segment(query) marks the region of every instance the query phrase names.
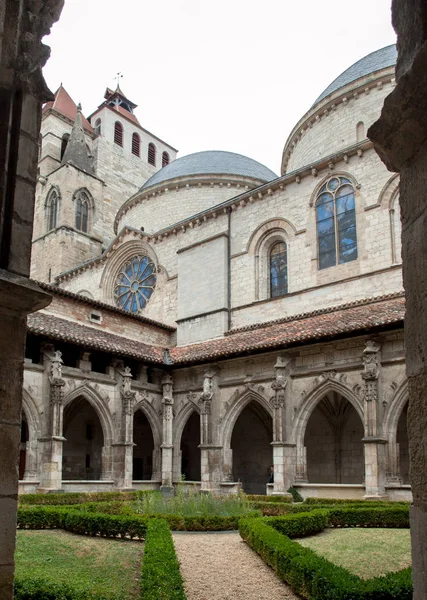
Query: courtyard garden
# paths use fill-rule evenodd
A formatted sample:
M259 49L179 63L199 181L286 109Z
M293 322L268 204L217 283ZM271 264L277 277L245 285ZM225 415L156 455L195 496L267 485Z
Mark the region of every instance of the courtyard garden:
M157 492L73 494L21 496L20 501L16 555L16 599L21 600L134 600L198 600L208 596L210 600L274 600L282 597L315 600L408 600L412 597L409 529L409 505L405 503L323 500L308 499L304 502L293 503L286 497L246 496L219 497L180 490L175 496L164 498Z

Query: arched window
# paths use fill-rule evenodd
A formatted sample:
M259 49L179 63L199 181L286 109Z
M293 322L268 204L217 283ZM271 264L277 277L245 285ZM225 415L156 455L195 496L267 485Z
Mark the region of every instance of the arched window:
M364 123L360 121L360 122L357 123L356 130L356 141L359 142L363 141L365 138L365 128Z
M70 136L70 134L66 133L62 136L61 145L61 151L60 158L62 161Z
M58 211L58 207L59 201L58 193L54 188L49 194L46 204L47 214L47 227L49 231L55 228L57 224Z
M83 191L78 192L75 198L76 204L76 229L86 233L88 232L89 210L89 198L86 192L82 190Z
M100 136L101 134L101 128L102 122L100 118L99 118L95 121L95 125L94 130L96 136Z
M121 123L119 122L115 122L114 129L114 143L122 147L123 145L123 127Z
M151 142L148 146L148 163L154 166L156 165L156 148L154 144L152 143Z
M349 180L343 177L333 177L327 181L319 191L316 201L316 211L318 254L318 268L322 269L357 259L357 245L354 189Z
M114 291L115 301L117 306L135 314L144 309L152 294L156 283L156 269L154 264L148 256L136 256L123 265L117 277Z
M168 165L170 161L170 158L168 153L167 152L163 152L162 155L162 167L164 167Z
M288 290L287 273L287 248L285 242L280 241L276 243L271 247L269 257L270 289L270 297L273 298L287 294Z
M140 155L140 138L138 134L137 133L133 133L132 138L132 154L133 154L139 157Z

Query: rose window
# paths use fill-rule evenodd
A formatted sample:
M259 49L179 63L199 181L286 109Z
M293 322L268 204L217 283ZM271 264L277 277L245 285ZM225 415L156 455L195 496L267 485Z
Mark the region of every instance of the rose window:
M118 307L133 313L137 313L144 309L154 290L156 282L156 269L154 264L148 256L136 256L128 262L124 264L118 275L114 291L115 301Z

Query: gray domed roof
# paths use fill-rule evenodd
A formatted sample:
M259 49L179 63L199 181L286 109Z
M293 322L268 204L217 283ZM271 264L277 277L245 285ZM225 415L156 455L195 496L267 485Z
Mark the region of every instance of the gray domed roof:
M236 153L221 151L204 151L181 157L161 169L145 182L141 189L145 189L151 186L165 182L178 177L182 177L194 175L234 175L248 177L265 182L268 182L278 177L275 173L260 163L248 157Z
M393 44L371 53L361 59L355 63L346 70L330 84L316 100L313 105L314 106L326 97L339 89L352 82L371 73L378 71L396 64L397 54L396 46Z

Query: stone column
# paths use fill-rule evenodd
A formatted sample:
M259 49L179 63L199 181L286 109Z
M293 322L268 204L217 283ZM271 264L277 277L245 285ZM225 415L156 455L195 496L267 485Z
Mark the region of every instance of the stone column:
M0 154L0 410L0 479L1 483L0 504L1 523L0 532L0 600L10 600L13 596L14 550L15 546L19 448L20 442L23 370L27 315L48 305L51 298L28 279L30 262L35 189L37 172L38 144L42 102L53 99L44 82L41 69L49 55L49 48L41 44L42 37L48 34L52 23L58 19L62 8L63 0L54 0L37 3L29 0L2 0L0 7Z
M285 414L286 391L288 382L286 375L287 365L289 361L285 360L283 356L278 356L275 366L275 379L271 385L274 393L270 401L273 408L273 439L272 443L273 449L274 481L274 489L273 494L280 495L287 495L287 491L293 482L295 470L295 445L286 442Z
M169 374L165 374L162 380L163 393L162 408L162 418L163 430L161 450L162 452L162 477L161 490L163 495L167 496L173 494L173 420L174 416L173 411L173 377Z
M391 171L400 172L400 198L402 225L402 244L403 278L406 296L405 337L406 367L409 391L408 418L407 424L410 456L410 476L413 498L411 509L411 530L414 600L424 600L427 596L427 469L426 458L427 436L427 322L426 300L427 294L427 52L427 3L423 0L404 1L392 0L392 19L398 38L398 56L396 70L397 85L392 93L386 98L380 120L369 129L368 134L381 158Z
M200 445L201 451L201 491L210 492L220 492L221 488L220 484L222 475L222 446L214 444L212 428L212 404L216 385L215 378L215 371L211 369L207 369L204 374L203 385L203 390L198 402L200 409L201 431L201 441Z
M123 490L132 490L133 458L133 418L136 393L131 390L132 373L128 366L121 372L121 384L120 395L121 403L120 428L120 441L113 444L113 477L116 483L117 487Z
M63 403L65 382L62 377L62 363L61 352L57 351L52 354L45 354L45 368L50 368L50 375L48 381L48 386L50 399L49 408L49 413L46 420L47 428L44 436L39 439L40 445L42 449L42 459L39 490L46 492L59 491L62 487L62 473L63 443L65 439L63 436Z
M380 410L378 379L380 368L380 347L373 340L368 340L362 356L364 367L362 378L364 382L364 427L365 435L363 439L364 445L365 467L365 499L372 499L385 498L385 472L386 468L385 449L386 440L380 435L382 430Z
M400 487L402 484L402 479L400 473L400 455L399 444L396 442L388 442L387 449L387 457L386 482L387 486Z

